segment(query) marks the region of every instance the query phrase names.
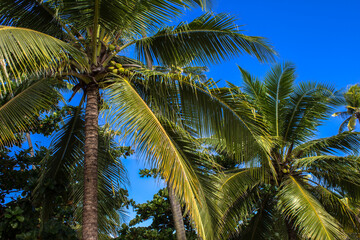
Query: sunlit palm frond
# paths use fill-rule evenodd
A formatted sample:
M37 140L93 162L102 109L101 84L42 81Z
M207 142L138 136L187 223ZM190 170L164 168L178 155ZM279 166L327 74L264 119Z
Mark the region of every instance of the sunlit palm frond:
M193 126L198 132L199 136L207 137L211 136L222 140L229 153L235 155L238 160L244 159L244 156L253 154L258 147L257 141L262 142L261 146L269 146L271 142L263 131L264 127L256 121L256 117L249 107L247 102L243 100L243 94L236 89L222 88L218 88L213 80L202 81L201 77L195 74L184 75L179 73L166 73L160 72L148 71L142 73L145 79L139 81L133 78L134 86L149 105L156 105L159 111L167 118L177 121L175 118L181 119L182 123L189 126Z
M345 229L350 229L354 231L358 232L360 227L360 219L356 211L355 212L350 203L351 200L345 197L339 195L321 186L317 186L312 189L312 191L318 198L321 203L327 211L335 216Z
M23 132L30 131L32 126L37 122L37 118L42 110L47 109L61 99L60 93L55 90L54 85L56 81L52 79L41 79L39 80L27 80L13 92L13 94L9 93L1 100L2 104L0 107L0 146L11 145L16 139L15 135ZM23 84L27 88L21 88Z
M274 52L271 47L264 38L248 36L241 33L241 32L234 23L234 19L226 14L216 14L207 13L189 23L182 22L176 27L170 27L164 28L152 36L141 39L136 41L136 48L140 57L144 59L146 51L149 51L151 59L158 61L161 65L171 65L183 59L187 59L192 60L194 64L201 65L209 63L218 63L224 59L229 59L230 57L245 53L252 55L262 61L272 61L274 57Z
M69 44L48 35L30 29L2 26L0 29L0 59L4 59L9 72L16 78L20 79L21 75L32 73L39 74L40 72L50 74L61 73L62 71L66 71L69 66L70 60L73 60L79 63L84 69L87 67L86 56L81 52Z
M302 185L304 184L290 175L289 178L284 182L278 195L279 203L279 208L288 221L292 222L295 229L301 233L302 237L316 240L331 239L347 239L347 235L342 230L338 221L328 213L310 192Z
M212 222L211 217L207 212L216 206L210 206L209 201L204 201L205 189L203 184L205 180L199 175L194 167L194 161L187 155L196 150L196 146L190 142L186 143L187 138L175 138L173 134L177 132L169 132L169 122L158 117L154 111L146 103L129 81L123 78L111 79L115 81L108 89L112 108L108 116L113 126L125 134L136 145L136 151L140 154L152 165L158 167L162 175L175 189L176 195L186 204L189 214L194 222L200 235L205 239L211 239L213 230L211 227ZM183 147L179 147L181 139ZM202 205L207 203L207 207ZM202 163L198 161L197 164Z

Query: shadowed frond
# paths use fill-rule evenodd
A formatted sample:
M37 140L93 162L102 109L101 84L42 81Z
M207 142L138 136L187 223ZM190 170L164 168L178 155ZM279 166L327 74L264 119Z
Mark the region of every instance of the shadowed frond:
M54 85L56 81L52 79L43 79L39 80L28 80L18 87L18 88L13 94L9 93L7 94L7 98L0 99L1 104L0 109L0 146L9 145L13 144L16 138L15 135L24 132L29 131L33 125L37 120L37 118L42 110L47 109L59 100L61 97L60 93L55 90ZM26 86L25 88L21 88L22 85Z
M292 221L294 226L301 234L305 238L309 238L315 240L322 240L327 239L331 240L336 239L347 239L347 235L342 231L340 225L336 219L330 215L314 197L311 193L307 191L303 184L297 180L293 176L289 176L289 178L284 182L278 195L279 203L279 208L288 221Z
M0 24L3 25L18 27L27 28L42 32L58 38L63 39L64 35L63 28L59 18L57 15L56 10L52 4L54 1L25 0L24 0L2 0L0 3Z
M78 29L83 29L94 26L95 18L98 18L99 27L106 29L111 32L116 31L122 31L122 34L136 36L136 35L140 37L144 34L154 31L157 28L171 21L182 14L185 9L205 2L207 1L189 0L145 0L102 0L98 2L94 0L88 1L76 1L76 5L73 0L62 0L62 7L59 12L68 21L72 23Z

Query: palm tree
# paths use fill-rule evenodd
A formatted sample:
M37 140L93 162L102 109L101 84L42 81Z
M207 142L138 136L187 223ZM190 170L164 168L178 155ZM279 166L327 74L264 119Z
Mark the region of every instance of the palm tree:
M357 155L360 144L358 132L346 132L326 138L314 139L317 128L330 114L339 102L339 97L332 87L307 81L295 86L295 68L289 63L273 67L266 76L263 82L259 80L240 68L244 84L241 89L234 86L222 89L218 97L233 96L232 102L228 101L228 106L238 113L248 113L248 128L253 132L257 150L243 155L235 169L231 169L225 176L221 188L224 196L220 203L223 210L222 225L219 232L223 239L310 239L314 240L327 239L348 239L345 230L352 229L358 232L360 225L359 218L353 206L357 206L360 195L360 161ZM224 144L219 142L218 149ZM244 149L243 144L237 147ZM231 151L227 154L234 156Z
M204 14L190 23L182 22L175 27L162 27L174 17L180 16L184 9L197 5L204 5L205 1L189 0L145 1L131 0L55 1L21 0L17 1L8 0L0 2L0 20L4 26L0 28L0 59L5 59L6 67L12 78L19 81L32 73L44 79L55 77L60 80L67 80L74 84L74 93L81 88L86 96L85 123L84 172L85 180L83 208L83 239L97 239L97 169L98 147L98 114L100 94L109 94L122 109L117 118L122 126L126 126L126 132L132 132L133 139L149 161L158 164L166 179L176 189L177 195L187 203L193 205L198 201L195 183L182 163L182 158L167 135L157 118L143 100L147 92L138 92L140 83L132 80L133 76L129 71L141 67L123 56L127 49L134 48L140 60L145 60L147 55L154 62L164 65L170 65L180 59L190 59L196 64L217 63L224 59L243 53L251 54L263 61L272 60L274 52L263 38L244 35L234 23L234 19L224 14ZM199 234L205 237L206 230L202 229L199 213L189 208L191 215L199 230ZM9 80L3 84L10 90ZM191 180L180 183L179 178ZM15 126L8 125L9 133ZM11 133L6 136L11 141Z
M84 126L85 118L83 109L81 107L82 101L79 106L69 108L70 115L65 119L63 125L53 138L49 154L43 159L40 178L34 192L34 199L37 204L42 207L41 212L42 222L46 222L53 212L57 202L57 198L62 197L65 202L69 202L75 209L74 215L75 221L81 225L82 219L81 213L83 198L84 179L82 174L84 163ZM115 235L117 227L124 216L122 206L126 199L122 193L122 188L128 183L126 171L120 159L130 149L126 147L118 147L114 139L113 133L103 126L99 131L98 180L98 209L98 220L100 239L109 239L109 235ZM54 195L53 187L60 193L60 196Z
M358 84L354 84L356 85L351 86L345 94L344 92L344 96L346 104L346 111L341 112L337 112L332 115L334 117L339 116L345 119L339 128L339 133L343 132L345 128L346 125L349 131L353 131L355 128L356 124L356 120L360 121L360 87Z

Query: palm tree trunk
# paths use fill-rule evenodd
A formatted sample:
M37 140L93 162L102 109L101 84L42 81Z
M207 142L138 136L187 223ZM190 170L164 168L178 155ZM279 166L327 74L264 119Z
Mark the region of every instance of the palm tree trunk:
M27 132L26 135L27 140L29 148L30 148L30 156L33 157L34 157L34 152L33 145L31 140L30 133Z
M85 145L84 152L85 150L84 167L84 186L83 217L82 240L97 240L98 236L98 224L97 220L98 216L97 211L98 204L97 195L97 189L98 185L97 180L98 176L97 169L98 141L98 113L99 89L96 84L89 84L86 90L87 98L85 117Z
M169 198L171 206L173 217L175 227L176 231L176 236L177 240L186 240L186 236L184 224L183 217L181 210L181 206L174 192L174 191L170 185L171 184L167 184L168 194L169 192Z

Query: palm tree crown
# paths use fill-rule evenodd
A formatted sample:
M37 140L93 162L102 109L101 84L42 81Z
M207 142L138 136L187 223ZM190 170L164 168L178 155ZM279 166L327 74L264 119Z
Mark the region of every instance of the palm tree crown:
M257 140L257 150L244 156L236 169L227 174L222 186L224 196L223 213L223 225L220 231L224 236L241 237L245 239L319 239L347 239L346 230L351 229L358 229L360 223L353 206L359 198L360 175L359 171L360 163L359 159L351 154L356 154L360 144L358 132L347 132L333 136L314 140L317 128L329 115L334 108L339 102L339 98L333 88L325 85L308 82L295 85L295 69L290 63L273 67L262 82L240 68L244 82L243 91L236 87L231 90L235 97L232 107L236 112L238 106L248 106L246 110L253 114L253 122L257 123L249 126Z

